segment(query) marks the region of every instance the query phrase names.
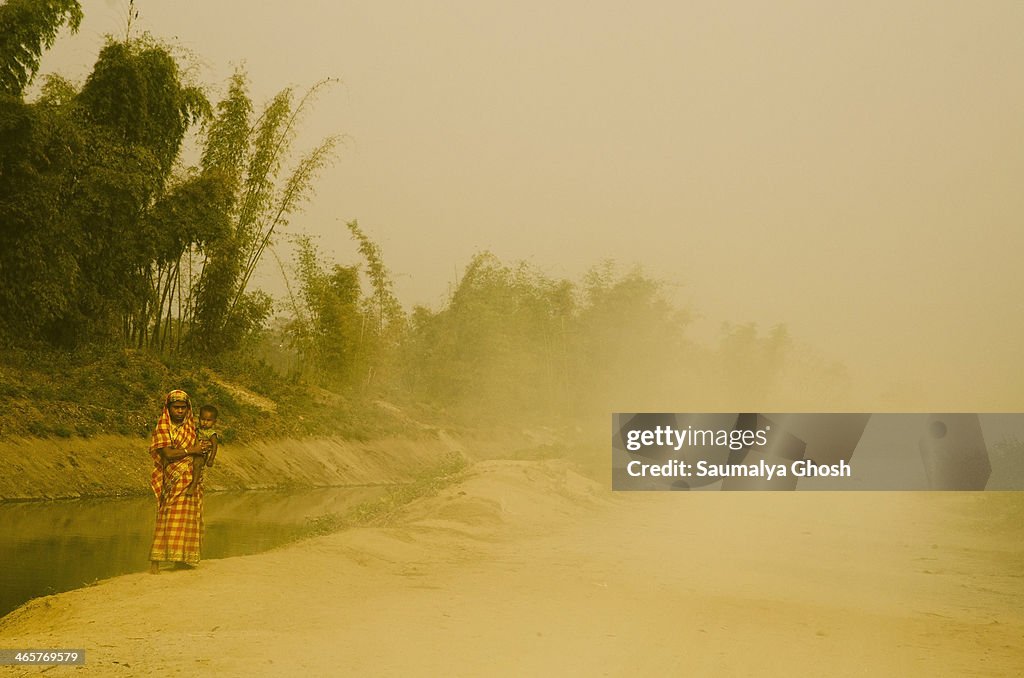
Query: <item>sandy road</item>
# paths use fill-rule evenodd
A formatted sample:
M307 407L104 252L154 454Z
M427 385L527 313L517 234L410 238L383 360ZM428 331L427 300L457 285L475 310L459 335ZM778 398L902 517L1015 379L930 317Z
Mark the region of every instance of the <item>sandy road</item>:
M479 464L465 482L411 507L395 526L351 530L256 556L205 562L196 572L132 575L31 603L0 623L0 647L86 647L86 668L54 667L45 675L447 675L470 676L573 675L837 675L1008 676L1024 674L1024 497L1004 495L869 493L639 493L613 496L555 463L491 462ZM34 674L11 667L3 675Z

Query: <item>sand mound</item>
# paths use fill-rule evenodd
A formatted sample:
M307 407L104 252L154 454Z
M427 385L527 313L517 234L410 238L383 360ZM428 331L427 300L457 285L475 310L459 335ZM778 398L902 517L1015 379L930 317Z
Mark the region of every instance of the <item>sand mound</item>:
M544 531L554 524L610 501L607 491L598 484L574 472L570 464L562 460L530 461L493 460L475 464L463 481L433 497L413 503L402 511L398 520L406 526L450 529L478 537L485 537L496 531Z

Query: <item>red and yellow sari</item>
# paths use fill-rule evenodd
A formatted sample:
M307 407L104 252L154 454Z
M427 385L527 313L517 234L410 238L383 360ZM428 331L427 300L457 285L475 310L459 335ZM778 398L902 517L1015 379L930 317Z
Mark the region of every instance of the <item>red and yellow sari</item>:
M193 495L185 495L193 477L193 463L190 455L174 460L165 460L159 451L164 448L186 448L195 444L196 432L191 403L184 391L172 391L167 397L158 423L153 433L149 450L155 465L151 477L151 485L158 502L155 532L149 560L177 562L195 565L199 563L201 541L203 529L202 508L202 482L198 484ZM169 415L169 405L173 402L185 402L189 407L181 425L174 426Z

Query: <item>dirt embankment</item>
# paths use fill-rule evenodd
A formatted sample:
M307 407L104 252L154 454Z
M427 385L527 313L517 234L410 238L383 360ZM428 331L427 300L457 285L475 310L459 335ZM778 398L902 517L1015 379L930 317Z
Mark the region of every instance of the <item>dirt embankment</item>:
M479 433L463 432L457 434L421 425L416 436L384 437L367 441L355 441L337 437L284 438L262 442L222 444L213 467L205 471L204 484L207 491L251 490L391 484L411 481L452 454L465 455L477 460L499 457L532 458L551 456L553 449L563 449L580 435L543 429ZM86 438L0 438L0 502L143 495L150 494L149 479L153 466L148 451L148 438L105 435Z
M279 487L314 487L403 482L435 464L447 454L461 452L463 443L441 431L433 431L416 438L387 438L366 442L350 441L336 438L283 439L266 442L223 445L213 468L206 470L205 483L208 491L239 490ZM0 501L8 501L135 495L150 493L148 481L152 467L146 439L120 436L97 436L88 438L10 439L0 440Z

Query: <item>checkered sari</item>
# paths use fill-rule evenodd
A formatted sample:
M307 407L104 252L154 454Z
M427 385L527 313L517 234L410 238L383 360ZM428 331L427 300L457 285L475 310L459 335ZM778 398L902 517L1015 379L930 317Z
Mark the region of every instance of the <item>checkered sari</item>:
M198 564L203 527L202 512L202 487L201 480L192 496L184 494L193 479L192 457L188 456L172 461L165 461L160 453L161 448L187 448L196 442L196 432L191 405L187 395L180 391L173 391L167 396L162 413L151 439L150 454L154 462L154 467L151 477L151 486L158 500L156 526L150 556L151 561L182 562L193 565ZM169 412L170 402L183 400L189 405L184 421L177 428L172 424Z

